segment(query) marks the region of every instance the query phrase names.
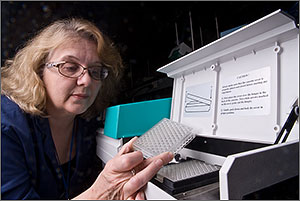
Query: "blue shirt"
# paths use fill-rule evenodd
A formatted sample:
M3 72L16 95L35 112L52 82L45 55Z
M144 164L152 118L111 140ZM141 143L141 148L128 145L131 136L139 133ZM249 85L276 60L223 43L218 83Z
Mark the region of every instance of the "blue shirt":
M65 189L62 178L62 173L57 160L55 147L50 130L48 119L27 114L20 109L18 105L3 95L1 95L1 191L2 199L66 199L65 194ZM76 139L76 155L72 162L73 166L70 177L69 198L72 198L85 190L91 185L98 175L101 170L101 166L96 155L96 130L100 123L95 119L88 121L76 116L77 126Z

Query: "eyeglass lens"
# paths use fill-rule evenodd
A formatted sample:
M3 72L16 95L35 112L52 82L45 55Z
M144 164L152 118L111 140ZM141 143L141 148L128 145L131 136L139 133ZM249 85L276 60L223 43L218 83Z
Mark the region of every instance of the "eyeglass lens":
M65 62L67 63L64 63L59 66L59 70L62 75L69 77L73 77L73 78L81 76L85 68L82 66L78 64L70 62ZM87 68L89 74L92 78L96 80L100 80L105 79L108 75L108 69L104 66L98 65L100 66L91 66Z

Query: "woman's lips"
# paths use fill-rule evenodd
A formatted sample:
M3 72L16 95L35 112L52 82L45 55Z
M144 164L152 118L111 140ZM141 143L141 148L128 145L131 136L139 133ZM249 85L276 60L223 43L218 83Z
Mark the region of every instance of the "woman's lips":
M72 94L73 97L80 99L85 99L89 97L87 94Z

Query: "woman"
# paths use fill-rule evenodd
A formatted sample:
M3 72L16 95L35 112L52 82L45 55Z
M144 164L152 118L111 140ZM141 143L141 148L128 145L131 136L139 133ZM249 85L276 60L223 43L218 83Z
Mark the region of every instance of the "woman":
M55 22L44 29L21 49L12 60L7 60L1 72L1 172L1 193L3 199L145 199L143 190L146 184L157 172L162 166L172 160L173 156L171 153L164 153L151 159L144 160L141 152L133 151L132 144L136 138L125 144L118 154L104 166L100 174L95 177L96 151L95 132L99 124L96 117L106 108L113 97L123 68L120 56L108 38L104 36L96 26L89 22L81 19L69 19Z

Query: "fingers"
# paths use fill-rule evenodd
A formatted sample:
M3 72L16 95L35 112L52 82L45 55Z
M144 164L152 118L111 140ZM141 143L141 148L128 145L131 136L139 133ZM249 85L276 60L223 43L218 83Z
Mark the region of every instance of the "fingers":
M130 141L123 145L123 146L116 156L112 161L108 161L113 165L111 165L114 171L119 172L127 171L132 169L132 168L136 166L143 161L143 157L142 153L138 151L134 152L132 152L133 150L133 144L137 137L135 137L130 140Z
M138 192L135 199L138 200L146 200L147 199L145 194L145 190L147 186L147 184L143 186Z
M128 197L127 200L145 200L145 195L144 190L139 190L138 192Z
M140 190L137 194L135 198L135 200L145 200L145 195L144 191Z
M152 163L143 170L138 173L133 177L131 177L129 181L124 185L124 196L127 197L134 193L143 186L156 174L158 170L162 167L163 163L161 159L158 159L158 160Z
M147 166L152 162L160 158L161 160L162 158L163 164L164 165L165 165L169 163L173 158L174 157L173 153L169 152L165 152L161 154L151 158L149 158L145 160L144 161L141 165L141 166L138 167L137 171L141 170L145 168Z
M173 158L174 156L172 152L165 152L161 154L154 157L150 158L145 161L145 164L150 163L153 161L158 160L156 159L161 158L163 160L163 164L165 165L169 163Z
M134 151L136 152L132 152L125 154L119 156L114 158L113 161L110 161L113 163L112 167L114 171L119 172L128 171L139 165L139 164L143 162L143 154L139 151Z
M133 152L133 144L135 140L137 140L138 137L135 137L130 140L130 141L123 145L123 146L119 152L118 151L118 155L120 155L131 152L132 150Z
M126 177L126 180L121 179L124 183L123 190L123 195L125 199L137 199L141 200L145 198L144 190L141 188L146 185L149 180L152 179L162 166L165 165L173 159L173 154L169 152L166 152L154 157L144 160L142 152L138 151L133 151L133 144L137 137L134 137L122 147L118 154L113 159L109 161L105 169L112 175L115 175L115 173L118 173L116 178L120 179L121 177ZM136 174L132 176L131 170L135 170Z
M136 194L134 195L132 195L127 198L127 200L135 200L136 196Z
M173 154L168 152L165 152L165 153L158 155L159 156L153 158L145 168L139 172L133 177L124 185L124 189L125 197L130 195L136 192L136 190L141 188L142 187L147 184L148 181L154 177L154 176L164 164L166 164L173 159Z

